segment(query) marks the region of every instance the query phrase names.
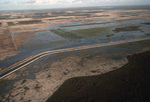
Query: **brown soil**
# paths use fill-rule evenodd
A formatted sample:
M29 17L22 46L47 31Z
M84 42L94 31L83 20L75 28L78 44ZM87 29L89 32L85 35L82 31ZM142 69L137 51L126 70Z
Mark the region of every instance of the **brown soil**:
M19 47L23 44L26 43L29 36L34 34L38 32L39 31L32 31L34 32L31 31L29 32L24 32L16 33L15 36L15 40L17 47Z
M0 52L3 52L1 51L5 49L6 50L13 50L14 48L13 42L10 34L8 29L6 28L3 29L3 34L0 35L0 50L1 48Z
M14 52L15 48L12 38L8 29L9 28L2 28L1 31L2 31L0 35L0 60L3 60L9 57L16 55L17 53L15 50Z
M0 53L0 60L3 60L10 57L14 56L18 54L18 52L14 51L8 51L8 52L4 50L4 52L2 53ZM2 70L1 69L1 71L2 71Z

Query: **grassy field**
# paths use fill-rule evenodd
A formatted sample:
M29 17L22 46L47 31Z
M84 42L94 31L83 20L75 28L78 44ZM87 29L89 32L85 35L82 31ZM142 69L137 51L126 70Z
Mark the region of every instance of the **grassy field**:
M31 44L27 46L22 46L19 48L24 49L31 49L45 46L53 45L58 46L66 43L66 41L62 40L60 41L55 41L43 44L44 43L33 45Z
M81 36L72 32L69 32L62 29L53 29L50 31L64 38L71 39L69 40L81 39L84 37L82 36Z
M146 40L142 41L138 41L134 43L136 43L141 46L148 47L150 47L150 40Z
M49 43L52 45L57 45L55 46L60 45L67 43L66 42L66 41L56 41Z
M93 25L97 25L110 23L111 22L107 22L103 23L90 23L84 24L74 25L62 26L60 27L69 27L82 26Z
M142 40L144 41L139 41L127 43L116 45L117 48L126 49L132 51L133 51L137 50L138 52L138 49L141 49L141 47L144 48L149 48L150 46L150 40Z
M95 28L85 29L75 30L71 31L74 32L86 37L90 37L100 35L107 35L111 33L111 27L103 27L99 28Z
M85 37L89 37L101 35L107 35L107 37L111 37L108 35L113 35L111 36L115 35L112 33L118 33L128 31L142 31L140 28L140 26L117 26L113 27L106 27L94 28L84 29L74 30L70 31L81 35Z
M12 16L10 15L1 15L0 18L0 20L8 19Z
M10 26L16 25L12 22L8 22L6 23Z
M18 24L31 24L42 23L42 21L40 20L30 20L28 21L19 21Z

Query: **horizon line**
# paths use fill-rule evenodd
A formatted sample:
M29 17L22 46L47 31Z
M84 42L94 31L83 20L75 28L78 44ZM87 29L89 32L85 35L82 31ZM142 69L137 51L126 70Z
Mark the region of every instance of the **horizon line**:
M74 7L61 7L47 8L35 8L29 9L31 8L18 9L8 10L10 9L6 10L8 9L2 10L0 10L0 12L3 11L26 11L24 10L29 11L30 11L34 10L32 11L37 10L49 10L62 9L67 9L71 8L72 9L77 8L75 9L80 8L91 8L104 7L130 7L128 6L133 7L131 6L135 7L139 6L137 7L143 6L141 7L145 6L149 6L150 9L150 4L146 4L148 5L113 5L99 6L88 6Z

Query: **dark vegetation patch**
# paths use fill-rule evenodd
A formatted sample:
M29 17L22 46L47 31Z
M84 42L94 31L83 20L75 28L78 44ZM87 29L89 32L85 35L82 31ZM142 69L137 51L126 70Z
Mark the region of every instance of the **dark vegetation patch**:
M65 44L66 42L62 40L58 41L54 41L49 43L49 44L53 45L57 45L55 46Z
M25 18L30 18L37 19L40 18L38 19L43 18L56 17L58 16L55 15L50 15L46 14L44 15L25 15L24 19Z
M24 87L25 90L29 90L29 88L28 87Z
M134 12L122 12L118 14L123 15L134 16L138 16L139 15L138 12L132 13Z
M150 51L130 56L127 57L129 61L128 64L127 64L122 67L118 69L101 75L93 76L82 77L72 78L64 82L62 86L46 101L49 102L149 102L150 100L150 96L149 98L150 92L150 62Z
M1 87L9 82L9 80L5 79L1 79L0 82L0 87Z
M42 23L42 21L40 20L30 20L28 21L19 21L18 24L31 24Z
M116 34L117 33L125 31L137 31L141 30L139 26L127 26L129 27L116 28L113 30Z
M0 15L0 20L2 20L9 19L11 15Z
M123 15L119 16L122 17L127 17L129 16Z
M105 24L109 23L111 22L106 22L104 23L90 23L77 25L73 25L65 26L60 26L63 27L68 27L81 26L92 25Z
M60 20L69 19L71 18L58 18L54 19L47 19L50 20Z
M35 90L37 90L38 91L41 87L37 84L36 84L35 88L34 86Z
M100 35L106 35L110 34L111 30L111 27L102 27L98 28L93 28L85 29L73 30L71 31L77 33L83 36L88 37Z
M143 23L141 24L150 25L150 23Z
M21 84L21 85L25 83L26 81L26 79L24 79Z
M99 68L98 70L91 70L92 73L98 73L99 72Z
M126 49L131 51L135 51L134 52L139 50L140 49L142 48L140 47L145 48L149 48L150 46L150 40L149 39L147 40L137 41L128 43L120 44L116 46L116 47L120 49L121 48L122 49Z
M98 16L93 16L96 17L109 17L109 15L100 15Z
M32 18L47 18L52 16L46 15L36 15L34 16L29 17ZM55 16L54 15L54 17L55 17Z
M150 47L150 40L144 40L142 41L137 41L136 43L141 46L146 47Z
M128 18L130 19L119 19L115 20L118 22L127 21L135 20L132 18Z
M50 78L51 76L52 75L48 75L47 78Z
M96 13L101 13L106 11L83 11L79 12L81 11L77 11L74 13L93 13L91 14Z
M51 31L54 33L59 35L60 36L64 38L67 38L73 40L78 39L82 39L83 37L79 35L72 32L70 32L60 29L52 29Z
M11 26L15 25L14 22L7 22L8 25Z
M150 36L150 33L146 33L145 35Z
M11 19L18 19L25 18L21 16L17 16L12 18L11 15L6 15L8 16L0 16L0 20Z
M33 13L36 15L47 15L49 13Z
M11 19L20 19L25 17L20 16L16 16L12 18L8 18Z
M77 13L73 13L72 16L83 16L90 17L92 15L88 13L79 13L81 14Z
M25 49L29 49L38 48L51 45L56 46L58 46L66 43L66 41L62 40L58 41L56 41L45 43L36 44L34 45L35 44L30 44L26 46L22 46L18 48Z
M92 15L90 13L78 12L68 13L64 11L54 11L56 12L52 12L51 14L57 16L83 16L90 17Z
M83 16L90 17L92 15L88 14L84 14L74 13L66 13L61 15L62 16ZM58 14L57 16L59 16Z
M110 37L115 35L113 34L108 34L110 35L106 35L106 37Z
M0 27L2 25L1 21L0 23Z
M25 17L19 16L15 17L18 19L23 18Z

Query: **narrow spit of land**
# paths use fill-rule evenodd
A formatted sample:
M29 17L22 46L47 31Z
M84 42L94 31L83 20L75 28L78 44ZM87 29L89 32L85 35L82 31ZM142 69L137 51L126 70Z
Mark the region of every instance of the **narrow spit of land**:
M134 39L124 40L112 42L103 43L90 45L75 47L62 49L56 50L48 51L32 56L29 57L14 64L9 67L5 68L0 73L0 79L2 79L7 76L17 71L22 68L23 68L28 65L45 56L53 54L66 52L75 51L87 49L99 47L109 46L114 45L126 43L132 42L145 40L150 39L150 37L144 37L142 38L138 38Z

